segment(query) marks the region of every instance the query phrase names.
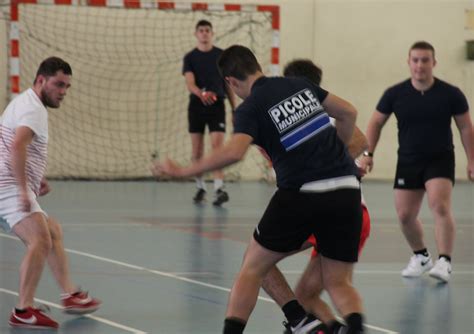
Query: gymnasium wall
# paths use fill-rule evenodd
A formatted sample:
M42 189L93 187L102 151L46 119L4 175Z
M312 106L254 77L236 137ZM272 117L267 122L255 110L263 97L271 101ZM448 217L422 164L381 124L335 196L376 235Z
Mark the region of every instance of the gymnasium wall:
M474 30L466 28L468 21L467 10L474 11L474 2L462 0L290 0L254 1L242 0L230 2L272 4L279 5L281 10L280 45L280 63L283 64L296 57L306 57L312 59L324 69L323 87L353 103L359 111L358 125L364 132L369 119L383 91L389 86L408 78L409 72L406 62L409 47L415 40L427 40L436 47L438 64L434 75L461 88L468 98L472 111L474 104L474 61L466 60L465 40L474 40ZM395 167L397 143L395 120L393 116L385 127L375 156L375 168L369 178L392 179ZM8 43L6 27L7 7L0 0L0 108L3 109L7 101L7 49ZM454 126L457 162L456 175L458 179L465 179L466 158L457 131Z

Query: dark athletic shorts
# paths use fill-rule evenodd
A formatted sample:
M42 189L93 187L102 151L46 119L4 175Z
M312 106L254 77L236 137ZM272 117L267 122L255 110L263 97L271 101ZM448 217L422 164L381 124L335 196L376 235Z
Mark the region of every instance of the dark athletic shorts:
M414 159L407 157L399 156L394 183L394 189L424 189L427 181L434 178L449 178L454 185L455 179L455 157L453 151L448 151L428 157L422 157Z
M209 132L225 132L226 128L225 109L225 104L223 99L219 99L213 104L209 106L203 105L201 101L197 99L191 99L188 108L188 122L189 126L188 129L189 133L199 133L204 134L206 126L207 125L209 129Z
M261 246L272 251L284 253L299 250L303 243L313 234L318 237L318 252L326 257L336 260L347 262L357 262L362 223L362 214L360 189L340 189L324 192L300 192L296 190L288 190L278 189L272 198L257 227L254 232L254 238Z

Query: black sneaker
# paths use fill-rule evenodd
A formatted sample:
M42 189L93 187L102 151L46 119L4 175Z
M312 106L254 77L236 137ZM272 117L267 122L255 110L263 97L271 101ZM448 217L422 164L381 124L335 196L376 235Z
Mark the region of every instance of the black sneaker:
M305 318L300 321L294 328L288 322L282 322L286 329L285 328L284 334L327 334L328 332L327 326L318 319L312 315L308 314Z
M193 198L194 202L196 203L200 203L204 201L205 199L206 191L203 189L201 188L200 187Z
M347 327L338 321L336 320L334 321L328 325L328 333L331 334L345 334L347 329Z
M213 203L213 205L218 206L228 201L229 201L229 197L227 193L221 189L218 189L215 194L215 200Z

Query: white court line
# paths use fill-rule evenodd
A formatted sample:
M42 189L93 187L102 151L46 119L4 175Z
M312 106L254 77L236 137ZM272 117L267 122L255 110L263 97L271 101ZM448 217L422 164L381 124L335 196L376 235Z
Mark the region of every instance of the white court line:
M378 270L355 270L353 271L357 274L364 274L373 275L371 274L378 275L391 275L395 274L397 275L401 275L401 271ZM296 270L282 270L283 275L284 274L302 274L303 272L304 271ZM460 274L461 275L473 275L474 271L468 271L470 270L465 271L461 271L455 270L456 275Z
M115 264L124 267L137 270L146 272L160 276L167 277L182 281L189 283L198 285L222 291L229 292L231 291L231 289L212 284L207 283L183 277L178 276L171 273L151 269L107 258L80 251L64 248L69 253L79 255L100 261ZM367 324L365 324L365 327L389 334L398 334L398 332L393 331L379 327ZM16 237L1 233L0 232L0 237L4 237L18 241L21 241ZM264 297L258 296L258 299L264 301L274 303L273 299L268 298Z
M126 326L120 324L100 317L88 314L89 315L82 315L85 317L90 318L99 322L101 322L110 326L117 328L136 334L144 334L148 333ZM64 308L60 305L41 299L37 298L34 299L36 300L43 304L59 309L63 309ZM20 295L16 292L11 290L0 288L0 292L16 296Z

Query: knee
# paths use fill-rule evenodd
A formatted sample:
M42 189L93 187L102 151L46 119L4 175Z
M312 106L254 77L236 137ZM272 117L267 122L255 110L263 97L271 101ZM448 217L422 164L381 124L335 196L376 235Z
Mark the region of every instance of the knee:
M29 249L37 254L41 255L46 256L48 255L52 248L52 238L46 235L41 235L43 236L39 236L33 240L32 241L28 246Z
M304 305L306 304L314 298L319 296L323 289L322 285L315 283L317 284L305 284L301 282L296 286L296 287L294 292L297 299L299 301Z
M414 215L411 211L399 208L398 210L397 208L397 213L400 223L404 225L407 224L409 224L415 221L416 219L416 215Z
M326 280L324 284L325 289L327 290L330 295L339 291L352 287L352 283L351 282L348 278L343 278L341 277L337 279Z
M443 202L430 202L429 205L431 210L435 215L445 217L449 215L450 215L450 207L447 203Z
M48 219L48 225L52 242L59 241L63 239L63 231L61 226L55 219L49 218Z

